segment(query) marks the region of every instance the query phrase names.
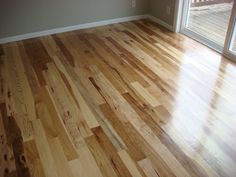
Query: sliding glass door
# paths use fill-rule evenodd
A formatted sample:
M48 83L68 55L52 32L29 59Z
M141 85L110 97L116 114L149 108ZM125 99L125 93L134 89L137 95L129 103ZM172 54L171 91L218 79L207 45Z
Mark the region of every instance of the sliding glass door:
M236 31L235 14L236 12L234 0L184 0L184 10L181 31L185 34L197 40L222 53L226 54L232 58L236 55Z

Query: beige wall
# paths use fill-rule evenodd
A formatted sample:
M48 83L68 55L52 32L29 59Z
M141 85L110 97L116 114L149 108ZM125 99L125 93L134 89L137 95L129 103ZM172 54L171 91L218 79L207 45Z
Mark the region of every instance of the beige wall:
M175 10L175 6L176 0L150 0L149 9L149 13L153 16L163 21L172 26L173 26L174 22ZM169 16L166 12L167 5L168 6L170 6L170 13Z
M131 0L22 0L18 1L14 0L0 0L0 38L2 38L46 30L63 27L98 21L103 20L125 17L130 16L149 14L163 21L172 26L174 22L174 18L175 0L137 0L137 7L132 9L131 4ZM170 16L166 12L166 7L170 5L171 11Z
M39 31L68 26L75 25L103 20L123 17L146 14L148 11L148 4L149 0L137 0L137 8L131 8L131 0L0 0L0 38L1 38Z

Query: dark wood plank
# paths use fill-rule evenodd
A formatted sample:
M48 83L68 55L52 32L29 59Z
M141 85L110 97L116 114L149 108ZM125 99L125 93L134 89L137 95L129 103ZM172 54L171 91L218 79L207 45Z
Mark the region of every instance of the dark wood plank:
M3 142L6 141L5 147L11 150L13 154L13 160L12 157L7 155L8 154L3 154L4 156L4 160L7 161L13 161L9 163L13 163L14 161L16 169L12 171L11 171L6 167L4 170L4 176L7 176L16 175L20 177L30 177L30 174L26 160L26 158L24 152L23 143L23 139L21 135L21 132L15 121L14 117L10 116L7 116L6 104L1 104L0 107L1 112L2 116L2 120L4 127L6 135L5 138L7 139L3 140L5 139L2 140Z

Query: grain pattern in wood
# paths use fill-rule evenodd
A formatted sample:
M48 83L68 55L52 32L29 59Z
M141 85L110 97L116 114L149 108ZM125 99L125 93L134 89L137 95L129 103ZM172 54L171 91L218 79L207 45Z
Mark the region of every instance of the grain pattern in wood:
M235 139L236 113L236 65L219 54L189 38L180 34L173 33L148 20L139 20L53 35L1 45L0 52L0 176L65 177L130 177L170 177L174 176L211 177L223 176L228 177L234 177L236 173L236 143Z

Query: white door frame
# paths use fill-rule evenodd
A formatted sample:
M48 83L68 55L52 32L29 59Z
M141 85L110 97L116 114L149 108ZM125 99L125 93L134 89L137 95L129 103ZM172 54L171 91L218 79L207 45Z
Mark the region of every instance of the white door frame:
M228 29L226 37L225 44L224 48L223 53L224 54L228 57L234 61L236 61L236 53L232 53L234 52L230 51L230 47L231 43L234 38L234 35L236 35L236 31L234 29L236 26L236 4L234 0L234 3L232 11L232 15L231 15Z
M180 32L196 40L213 49L222 54L230 59L234 61L236 61L236 54L233 54L229 49L231 41L231 39L233 35L234 28L234 24L236 19L236 3L234 3L231 16L230 19L230 23L228 31L226 37L224 47L221 46L198 34L189 30L185 28L184 29L186 22L186 18L188 17L188 13L187 15L189 8L190 0L176 0L175 9L175 15L174 24L173 26L174 32L178 33Z
M179 33L181 29L182 16L183 12L183 3L184 5L183 1L185 0L176 0L175 5L174 21L173 30L174 32Z

